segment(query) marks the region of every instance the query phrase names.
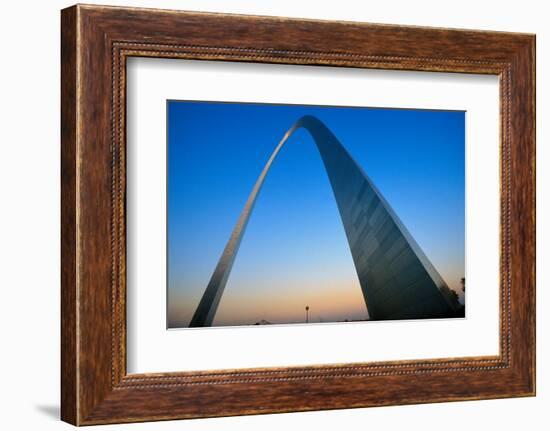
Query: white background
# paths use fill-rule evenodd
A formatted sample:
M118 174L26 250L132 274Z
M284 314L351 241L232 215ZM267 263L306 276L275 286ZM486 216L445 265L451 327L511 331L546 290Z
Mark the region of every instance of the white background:
M140 58L128 62L127 225L128 373L340 363L470 356L496 356L499 348L499 225L494 221L499 219L499 81L497 76L318 67ZM359 322L344 324L287 325L166 330L166 146L166 99L242 101L252 102L441 109L466 111L466 276L468 283L466 318L383 322Z
M4 2L0 18L2 37L1 91L0 188L2 199L0 218L0 282L2 297L0 316L2 332L0 399L1 403L0 425L5 429L71 429L57 420L59 405L59 90L59 9L71 3L53 0L46 2ZM550 206L547 188L550 182L549 170L550 152L546 144L548 140L550 108L548 53L550 49L549 14L543 1L464 1L449 3L434 1L362 2L343 0L336 2L267 0L263 1L210 0L184 1L145 1L115 2L122 5L333 19L355 20L386 23L533 32L537 33L537 82L538 194L537 198L538 238L537 304L538 346L538 397L532 398L318 412L100 427L96 429L201 430L312 429L321 430L370 428L388 430L406 428L410 430L470 430L489 427L497 430L547 429L550 419L549 326L549 297L544 288L550 282L548 268L550 239L548 225Z

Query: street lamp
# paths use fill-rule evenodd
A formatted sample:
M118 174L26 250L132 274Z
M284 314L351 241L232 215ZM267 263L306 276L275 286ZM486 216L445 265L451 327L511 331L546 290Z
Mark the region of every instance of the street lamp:
M307 306L305 307L306 313L306 323L308 323L309 319L308 313L309 311L309 306Z

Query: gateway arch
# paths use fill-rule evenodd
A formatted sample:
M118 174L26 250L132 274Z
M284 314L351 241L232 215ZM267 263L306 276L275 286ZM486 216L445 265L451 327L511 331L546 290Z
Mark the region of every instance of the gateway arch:
M303 116L286 133L271 155L258 178L249 196L192 318L189 327L211 326L230 273L249 219L267 174L284 145L296 130L304 128L311 134L320 154L334 194L370 319L377 320L410 319L448 317L454 315L456 305L445 282L370 179L333 134L320 120L311 116Z

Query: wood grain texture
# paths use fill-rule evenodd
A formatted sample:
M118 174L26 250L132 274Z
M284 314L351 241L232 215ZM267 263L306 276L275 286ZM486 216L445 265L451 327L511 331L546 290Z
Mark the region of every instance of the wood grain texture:
M62 11L62 419L75 425L372 406L533 395L535 391L535 87L535 39L533 35L274 18L79 5ZM428 360L300 367L126 375L125 326L126 264L125 255L126 58L136 56L371 68L495 74L500 76L501 134L501 238L500 355L493 357L444 358Z
M76 312L77 308L76 289L76 139L76 64L77 60L76 43L76 8L71 8L62 14L61 29L61 253L62 257L61 276L61 312L62 316L61 325L61 417L66 421L73 423L77 422L77 350L77 329Z

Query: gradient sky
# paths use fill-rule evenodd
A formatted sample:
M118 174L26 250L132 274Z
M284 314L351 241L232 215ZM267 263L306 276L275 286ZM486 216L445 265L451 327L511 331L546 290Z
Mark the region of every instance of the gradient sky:
M201 102L168 101L168 327L187 327L253 185L278 142L297 119L306 114L316 116L330 129L370 177L450 287L461 293L460 280L464 275L465 243L465 116L463 111L447 111ZM368 316L340 217L322 161L312 138L302 128L290 138L270 170L257 201L214 320L213 326L248 324L264 319L272 323L304 322L306 305L310 306L310 322L323 322L364 319Z

